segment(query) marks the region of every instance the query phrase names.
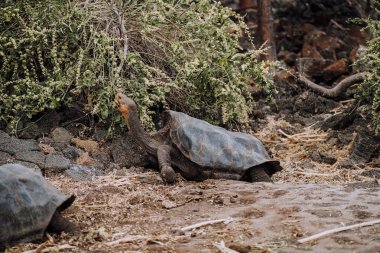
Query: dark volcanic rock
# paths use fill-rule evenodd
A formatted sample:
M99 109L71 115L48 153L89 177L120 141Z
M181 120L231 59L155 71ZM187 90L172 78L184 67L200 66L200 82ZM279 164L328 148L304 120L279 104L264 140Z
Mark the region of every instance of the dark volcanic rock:
M45 165L45 169L46 173L47 171L56 173L57 172L61 172L69 168L70 164L70 160L69 160L64 157L60 155L48 154L49 155L46 155Z
M54 129L51 134L52 136L53 144L55 148L62 149L69 145L73 136L70 132L65 129L65 128L58 127Z
M47 111L45 115L44 115L39 119L37 123L42 133L46 134L46 135L50 134L51 130L59 125L59 124L61 120L61 116L54 110L51 110Z
M89 166L84 166L76 164L72 164L69 169L66 170L65 173L67 175L76 181L84 181L93 180L94 177L100 175L102 175L102 172L95 167Z
M320 152L314 151L311 156L312 160L321 163L334 164L337 160L335 156L329 153L325 152Z
M13 155L17 153L28 151L38 151L39 147L35 141L31 140L23 140L15 138L10 136L4 132L0 131L0 151L2 151Z
M33 122L28 122L30 123L26 123L22 130L20 132L19 137L23 139L36 139L41 136L42 136L42 132L37 124Z
M15 158L18 160L32 163L37 165L41 168L44 168L45 160L45 155L38 151L21 151L23 152L18 152L15 154Z
M9 154L5 152L1 152L0 150L0 162L1 164L6 163L7 163L8 160L11 159L12 156Z
M335 108L339 106L339 103L331 99L323 98L325 97L320 96L313 92L306 91L296 98L294 102L294 107L293 111L299 111L302 116L306 116L311 114L315 114L328 112Z
M329 65L331 63L321 58L322 59L316 58L310 58L304 57L306 58L298 58L296 61L296 66L298 71L304 75L311 77L318 77L322 75L322 71L325 67Z
M351 169L355 168L354 163L349 159L345 160L344 160L340 162L339 161L338 168L341 169Z
M63 149L62 151L63 155L68 159L73 160L75 160L84 153L82 150L76 147L70 145Z
M373 178L378 179L380 179L380 170L372 169L370 170L365 171L360 175Z
M99 161L104 164L108 164L110 162L110 158L109 154L106 153L102 151L96 151L91 154L93 158Z
M371 134L366 132L360 132L354 142L354 143L351 154L350 155L350 159L355 163L365 163L370 161L372 157L379 148L380 146L380 140Z

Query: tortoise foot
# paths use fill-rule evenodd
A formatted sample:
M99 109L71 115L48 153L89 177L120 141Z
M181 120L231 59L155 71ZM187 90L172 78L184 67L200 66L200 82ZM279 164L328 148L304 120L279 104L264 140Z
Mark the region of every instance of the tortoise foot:
M249 175L249 181L252 182L272 182L271 178L270 177L266 172L264 168L259 167L255 167L251 169L250 168Z
M176 177L175 172L172 167L168 166L163 166L161 169L161 174L165 182L171 184L175 182Z
M79 229L71 222L67 220L63 217L61 215L58 211L56 211L53 216L46 230L47 232L52 233L59 233L63 232L71 234L74 234L79 233Z

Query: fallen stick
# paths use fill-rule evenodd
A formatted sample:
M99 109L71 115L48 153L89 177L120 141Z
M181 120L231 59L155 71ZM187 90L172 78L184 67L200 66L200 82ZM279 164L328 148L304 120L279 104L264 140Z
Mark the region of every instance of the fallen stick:
M213 220L201 222L188 226L184 227L179 230L184 231L186 231L193 230L193 229L208 225L213 224L224 222L226 224L227 224L233 221L232 220L233 219L229 218L225 219Z
M53 250L63 250L70 249L74 249L77 247L67 244L62 244L64 245L59 245L45 248L40 251L41 253L45 253L49 252ZM26 251L21 252L23 253L34 253L38 251L36 250L30 250Z
M305 172L296 171L292 173L295 174L310 176L323 176L328 177L335 176L335 174L325 174L321 173Z
M111 246L118 244L127 242L131 242L145 239L149 239L148 238L147 236L135 235L131 235L133 236L128 236L121 238L117 240L112 241L105 243L106 245Z
M334 98L337 97L344 92L351 86L356 83L363 81L368 75L370 73L366 72L364 72L360 73L354 74L344 79L338 83L335 87L331 88L327 88L319 85L313 82L300 73L299 76L299 80L308 87L313 90L313 91L318 93L324 97L330 98Z
M221 243L214 243L214 246L218 248L222 253L239 253L239 252L229 248L225 246L225 245L224 241L219 242Z
M308 237L298 240L299 243L303 243L311 241L327 235L344 231L362 227L367 226L371 226L380 223L380 219L378 220L377 220L366 222L361 223L348 226L346 226L329 230L316 234L312 236Z

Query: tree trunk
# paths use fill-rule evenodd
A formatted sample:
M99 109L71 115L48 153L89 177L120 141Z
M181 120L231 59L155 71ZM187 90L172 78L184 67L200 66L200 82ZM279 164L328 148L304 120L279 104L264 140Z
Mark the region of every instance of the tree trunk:
M276 48L274 39L273 24L273 18L271 8L271 0L257 0L258 10L258 24L260 39L261 43L266 43L267 50L267 54L262 56L265 61L266 60L272 61L276 60Z
M254 2L254 0L240 0L239 3L239 10L245 10L253 8L257 7L256 6Z

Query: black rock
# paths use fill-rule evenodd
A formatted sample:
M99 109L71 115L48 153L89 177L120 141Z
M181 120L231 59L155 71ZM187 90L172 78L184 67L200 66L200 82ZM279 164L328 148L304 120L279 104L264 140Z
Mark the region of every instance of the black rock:
M344 160L340 162L339 161L338 168L341 169L351 169L355 168L354 163L349 159L345 160Z
M321 163L334 164L337 160L335 156L329 153L325 152L318 152L316 151L312 153L311 158L314 161Z
M79 156L83 154L83 151L78 148L75 147L70 145L71 146L68 146L64 149L62 151L63 155L68 159L74 161L72 160L76 160Z

